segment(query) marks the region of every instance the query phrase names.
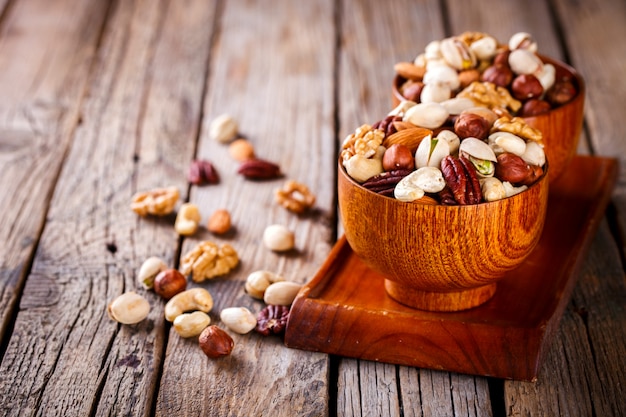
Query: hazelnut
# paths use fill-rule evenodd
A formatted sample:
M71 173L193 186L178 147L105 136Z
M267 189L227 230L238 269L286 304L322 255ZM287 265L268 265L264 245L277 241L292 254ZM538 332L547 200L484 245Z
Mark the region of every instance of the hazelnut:
M211 232L217 234L225 234L230 230L231 226L231 217L229 212L225 209L218 209L212 214L208 220L207 225L207 229Z
M493 65L485 69L481 77L482 81L486 82L490 82L498 86L506 88L512 82L513 78L513 72L506 66L499 66Z
M384 171L390 171L400 169L407 169L412 170L415 165L414 158L411 151L407 146L400 144L393 144L387 149L383 155L382 163Z
M521 116L525 117L534 116L547 112L551 110L551 105L547 101L539 99L530 99L525 102L522 107L521 112Z
M515 185L524 183L528 177L532 175L532 170L529 165L521 157L511 153L503 153L498 155L495 170L495 176L503 182L509 182Z
M546 99L554 106L559 106L564 104L570 101L576 96L577 92L576 88L571 80L567 79L561 79L556 81L554 85L547 91L546 95Z
M510 50L505 50L496 54L493 60L493 65L498 66L503 66L508 68L509 66L509 60Z
M154 280L154 291L163 298L167 300L171 299L175 295L186 290L187 281L184 275L177 270L173 269L168 269L159 273Z
M216 325L210 325L203 330L199 337L199 344L204 353L210 358L214 359L229 355L232 351L234 347L234 342L230 335Z
M543 87L541 83L537 77L531 74L523 74L516 76L511 85L511 91L513 96L517 99L521 101L540 97L543 93Z
M486 118L474 113L463 113L458 116L454 125L454 131L461 139L471 137L480 139L484 139L488 137L491 125Z
M229 146L229 152L231 156L236 160L242 162L246 160L254 158L255 156L254 148L250 142L245 139L241 138L232 142Z

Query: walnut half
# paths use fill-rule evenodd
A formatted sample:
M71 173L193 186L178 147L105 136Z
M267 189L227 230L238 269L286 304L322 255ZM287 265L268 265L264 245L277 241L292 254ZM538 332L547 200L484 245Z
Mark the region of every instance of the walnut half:
M204 241L199 243L196 247L186 254L183 258L179 269L185 275L192 274L192 278L194 282L201 282L207 279L226 274L238 265L239 261L238 255L235 249L227 243L220 246L210 241Z

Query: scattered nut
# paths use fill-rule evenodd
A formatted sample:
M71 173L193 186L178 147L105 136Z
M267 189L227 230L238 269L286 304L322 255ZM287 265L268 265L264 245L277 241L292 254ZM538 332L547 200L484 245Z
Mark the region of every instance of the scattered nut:
M487 119L477 114L468 112L460 114L456 120L454 126L454 130L461 140L462 139L472 137L480 139L485 139L489 134L491 125Z
M238 169L238 173L251 180L266 180L278 178L282 175L279 166L276 164L262 159L254 158L242 162Z
M231 330L239 334L247 334L255 328L257 324L257 319L246 307L232 307L223 309L220 314L220 318L225 325Z
M218 209L212 214L208 220L207 225L207 229L211 232L217 234L225 234L230 230L231 226L231 217L229 212L225 209Z
M302 287L302 285L293 282L283 281L281 282L275 282L268 286L264 293L264 302L269 305L278 305L287 306L291 305L296 296Z
M209 127L209 135L211 139L222 143L226 143L234 139L238 132L238 124L229 114L223 114L213 119Z
M272 272L264 270L258 270L260 271L255 271L248 275L245 285L245 290L248 294L254 298L261 299L261 301L264 297L264 294L266 290L272 283L284 281L285 279L281 276Z
M412 170L415 165L414 157L410 149L404 145L396 143L390 146L383 155L382 163L384 171L401 170Z
M186 289L187 281L184 275L175 269L168 269L159 273L154 280L154 291L163 298L167 300L171 299L172 297Z
M233 141L229 146L229 152L232 158L238 161L242 162L249 159L253 159L255 157L255 153L253 145L246 139L241 138Z
M206 327L210 325L211 320L209 315L202 311L197 311L190 313L184 313L177 316L173 322L173 326L176 331L181 337L186 338L198 336Z
M107 311L109 317L113 320L123 324L135 324L140 322L146 318L150 311L150 305L144 297L132 291L123 294L114 299L108 306Z
M154 284L154 280L157 275L163 270L167 269L167 264L158 257L150 257L144 261L139 270L137 277L138 281L142 284L145 289L152 289Z
M295 234L283 225L275 224L265 228L263 235L263 242L268 249L278 252L288 251L294 248L295 242Z
M223 244L219 246L209 241L202 241L196 245L193 249L184 256L179 269L185 275L192 274L193 281L197 282L201 282L207 279L226 274L238 265L239 261L238 255L234 248L228 244Z
M283 333L285 329L289 315L289 306L270 305L261 310L257 315L257 324L255 331L265 336L269 336L271 334L279 335Z
M225 331L215 325L210 325L203 330L199 337L199 344L204 353L210 358L214 359L229 355L232 351L234 347L234 341Z
M201 217L199 210L197 205L190 203L184 203L180 208L177 214L175 225L175 229L177 233L184 236L188 236L193 235L196 231L198 227Z
M278 203L287 209L295 213L302 213L310 208L314 205L316 198L305 184L300 183L293 180L290 180L285 183L283 187L275 190L275 198Z
M179 192L177 187L171 186L173 187L159 188L144 192L140 192L134 195L132 199L131 208L136 213L141 216L153 215L162 216L169 214L173 211L179 197Z
M210 293L205 288L193 288L177 294L166 303L164 315L167 321L172 322L176 317L185 312L194 311L201 311L207 313L213 308L213 299Z
M219 176L215 168L212 163L206 160L194 160L190 165L187 178L190 183L196 185L213 184L217 184L219 181Z

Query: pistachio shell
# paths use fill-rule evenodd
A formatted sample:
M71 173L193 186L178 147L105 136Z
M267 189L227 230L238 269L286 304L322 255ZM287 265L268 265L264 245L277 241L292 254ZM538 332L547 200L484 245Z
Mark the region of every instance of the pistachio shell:
M433 40L426 45L425 49L424 56L427 61L433 59L438 59L442 57L441 52L441 42L438 40Z
M520 137L511 133L507 132L494 132L488 137L489 143L495 144L497 148L497 153L508 152L512 153L516 155L520 156L524 154L526 150L526 141Z
M496 156L494 152L486 142L476 138L470 137L464 139L461 143L459 149L459 154L463 153L471 156L477 159L492 161L496 162L497 160Z
M409 174L410 179L409 180L426 192L431 193L436 193L440 191L445 187L446 183L442 173L440 169L436 167L423 167Z
M434 66L431 66L427 71L424 76L423 81L426 85L435 84L442 84L448 86L452 90L457 90L460 86L460 81L458 73L455 69L447 65L438 65Z
M440 102L440 104L447 110L450 115L457 115L462 113L462 112L475 107L475 103L471 99L463 97L456 97Z
M414 125L430 129L434 129L440 127L447 119L449 115L448 111L440 103L419 103L409 108L404 114L403 121L407 121L414 124Z
M448 155L450 155L450 144L445 140L432 139L430 140L423 140L416 151L415 156L415 164L417 168L429 166L434 167L439 167L443 158Z
M450 88L448 85L440 83L433 83L431 84L427 84L424 86L420 95L420 101L423 103L439 103L446 100L450 99L452 93Z
M535 74L542 86L544 91L548 90L554 85L556 76L556 71L555 67L551 64L544 64L542 69L539 73Z
M412 174L408 174L410 175L405 177L394 187L394 197L400 201L409 202L422 198L425 194L424 190L419 187L407 178Z
M484 61L488 61L492 59L496 54L498 45L496 39L491 36L484 36L484 37L475 41L471 43L470 48L474 53L479 60Z
M444 140L448 142L450 155L457 155L460 144L460 139L458 135L454 131L450 130L442 130L437 136L437 140Z
M456 69L462 70L476 67L477 61L476 56L467 44L460 40L453 37L451 38L447 38L441 41L440 47L442 56L449 65Z
M526 150L521 156L524 161L531 165L544 166L546 162L545 152L543 147L538 143L533 141L529 141L526 145Z
M541 71L543 64L539 57L531 51L524 49L516 49L511 52L508 60L512 71L516 74L534 74Z
M510 182L506 181L502 183L506 193L506 197L510 197L520 193L524 191L529 187L525 185L524 185L517 187L513 186Z
M489 177L480 180L482 194L485 201L495 201L506 197L506 191L502 182L498 178L494 177Z
M526 49L532 52L537 53L537 44L533 38L529 33L525 32L518 32L511 36L509 40L508 45L510 50L522 49Z

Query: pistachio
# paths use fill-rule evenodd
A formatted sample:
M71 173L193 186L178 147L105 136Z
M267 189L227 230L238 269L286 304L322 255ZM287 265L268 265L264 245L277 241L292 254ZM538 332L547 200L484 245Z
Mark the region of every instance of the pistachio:
M201 311L197 311L190 313L183 313L176 317L173 322L173 326L176 332L183 338L188 338L198 336L206 327L210 325L211 320L209 315Z
M442 130L436 137L437 140L443 140L447 142L449 147L449 154L453 155L457 154L460 144L460 139L458 135L454 132L450 130Z
M420 96L420 101L423 103L439 103L446 100L450 99L452 92L449 86L445 84L439 83L433 83L431 84L426 84L421 91Z
M475 168L479 177L489 177L494 175L496 167L493 162L497 161L497 158L493 150L483 141L476 138L470 138L472 137L462 140L459 150L459 155L467 158Z
M474 53L466 43L455 37L443 39L440 45L442 55L444 59L450 66L459 70L474 68L477 63L477 59Z
M245 285L245 290L251 297L263 300L265 290L273 283L282 281L286 280L282 276L266 270L259 270L255 271L248 275Z
M493 132L488 139L489 143L495 153L499 154L505 152L509 152L520 156L525 153L527 144L525 140L518 136L508 132Z
M436 138L432 139L428 137L421 142L416 151L415 156L415 166L419 168L427 166L439 167L442 159L446 156L450 154L450 144L445 140L440 140Z
M495 201L506 197L506 191L502 182L498 178L494 177L488 177L480 180L482 194L485 201Z
M226 308L221 311L220 316L221 321L231 330L239 334L247 334L255 328L257 324L256 316L250 312L246 307L231 307L230 308Z
M237 134L238 130L238 125L236 121L228 114L223 114L213 119L209 127L209 137L213 140L223 143L229 142L235 138Z
M439 103L447 110L450 115L458 115L465 111L474 107L475 105L471 99L459 97L455 97L441 102Z
M283 225L277 224L267 226L264 231L262 240L266 247L272 251L281 252L287 251L293 249L295 242L295 236L293 232Z
M525 49L530 51L536 53L538 48L536 42L530 33L523 32L520 32L513 34L509 40L508 45L510 50Z
M434 129L443 125L449 116L449 114L445 107L438 103L419 103L409 108L404 114L403 121L407 121L414 124L414 125L430 129Z
M137 277L138 281L142 284L145 289L152 289L154 284L154 280L157 275L163 270L167 269L167 264L158 257L150 257L144 261L139 270Z
M424 84L429 85L439 84L448 87L448 91L458 89L460 86L459 74L455 69L447 65L439 65L430 68L425 74L423 80Z
M497 41L494 37L487 35L475 41L470 44L470 48L479 60L484 61L490 61L494 57L497 52L498 46Z
M144 297L134 292L130 291L120 295L116 298L108 305L107 312L110 318L113 320L123 324L135 324L140 322L147 317L150 311L150 305Z
M541 71L543 64L539 57L534 53L526 49L515 49L509 54L508 60L511 70L516 74L533 74Z
M263 298L265 303L269 305L280 305L287 306L291 305L296 296L302 287L302 285L293 282L284 281L272 283L266 290Z
M544 166L546 162L546 158L545 153L543 146L536 142L530 141L526 143L525 152L521 156L524 161L529 164L539 166Z

